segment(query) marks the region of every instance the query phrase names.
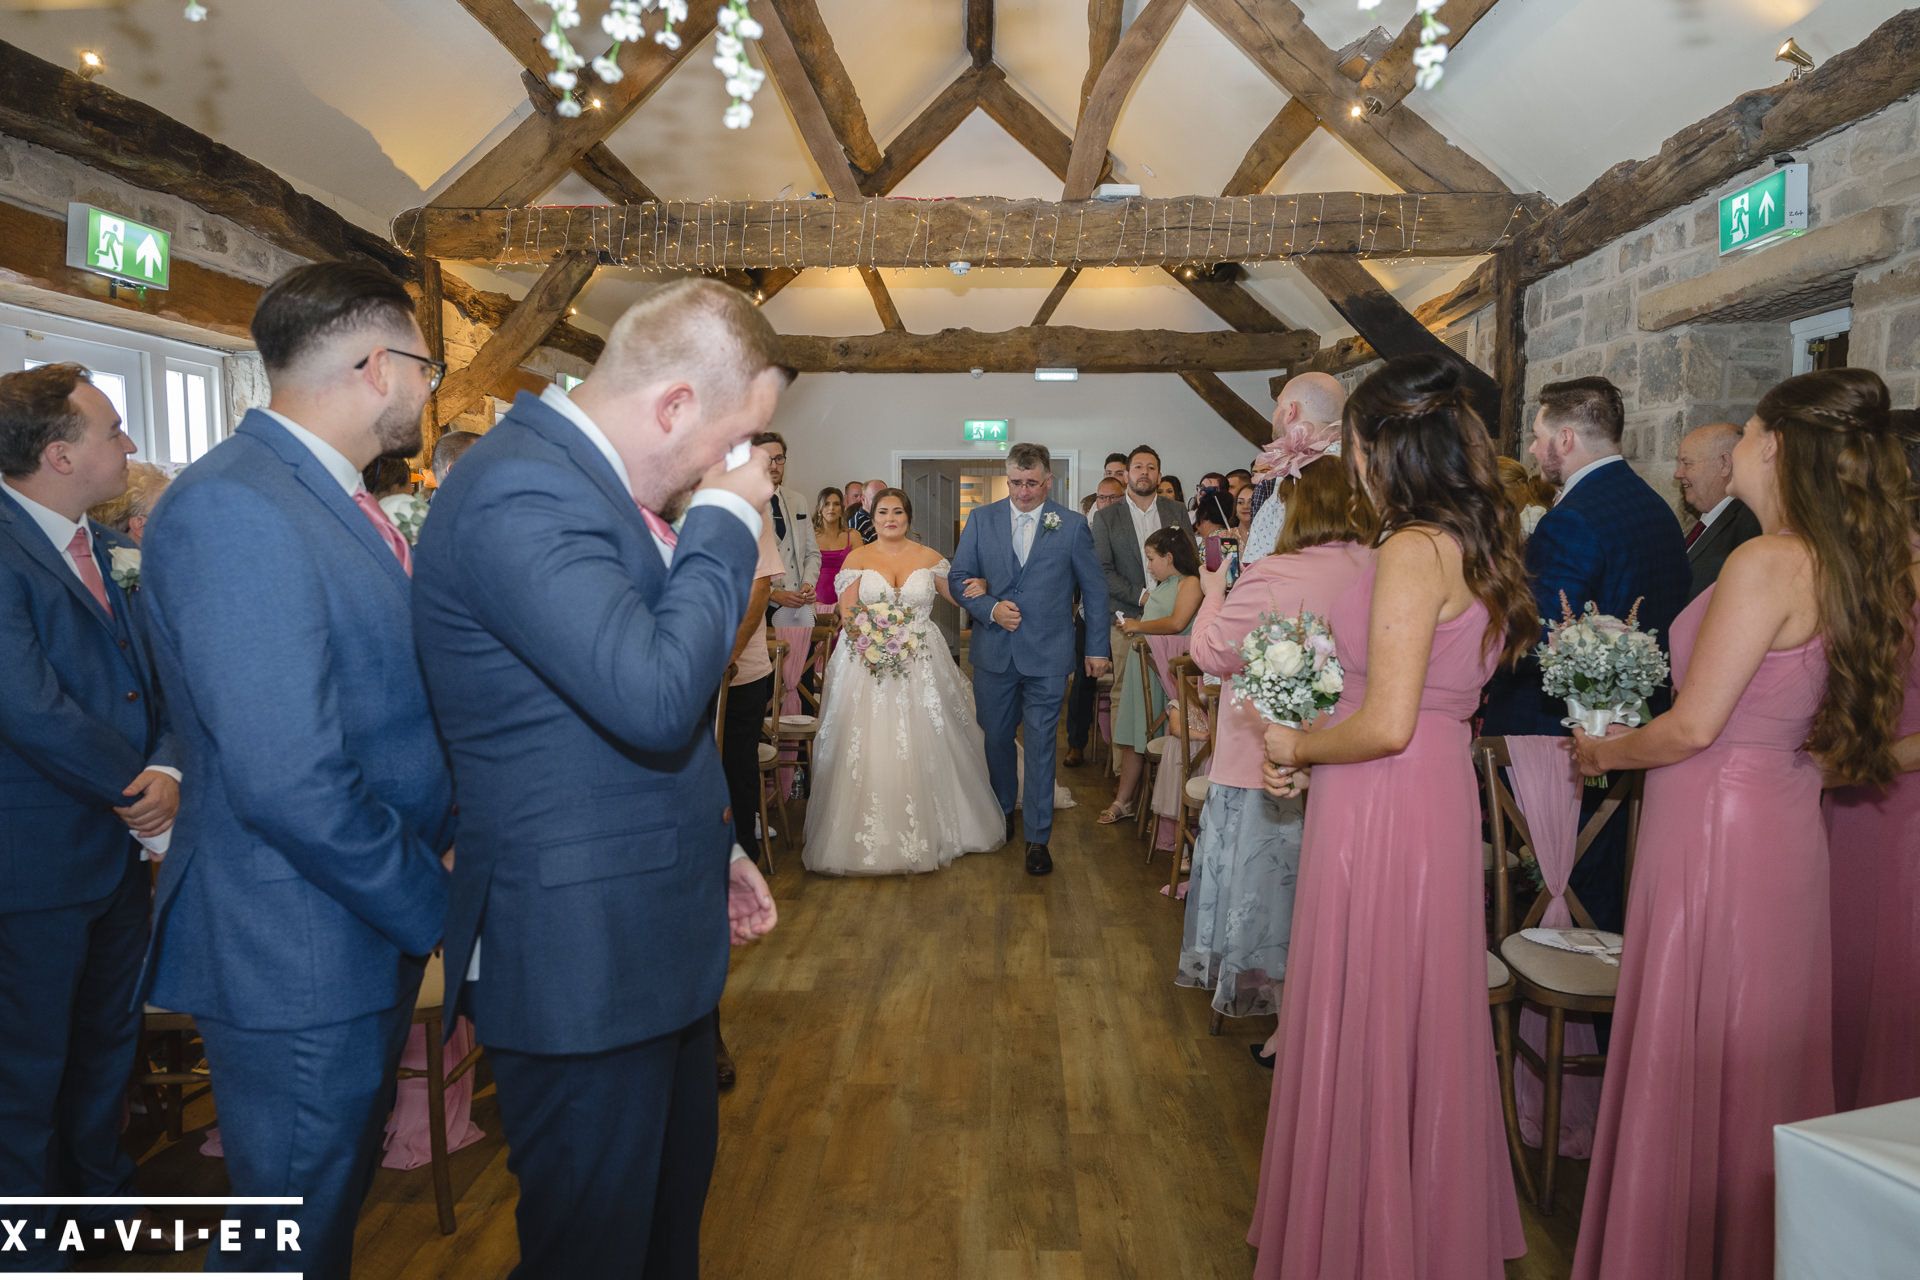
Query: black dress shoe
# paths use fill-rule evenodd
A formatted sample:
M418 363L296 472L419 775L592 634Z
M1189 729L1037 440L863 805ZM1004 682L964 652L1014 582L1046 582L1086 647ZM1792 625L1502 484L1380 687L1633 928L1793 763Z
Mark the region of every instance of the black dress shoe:
M1053 863L1047 845L1042 843L1030 843L1027 849L1025 866L1029 875L1042 876L1052 873Z
M1005 820L1005 844L1011 844L1015 838L1016 832L1016 818L1014 813L1007 813Z
M734 1061L723 1041L716 1038L716 1072L718 1089L722 1092L730 1091L737 1083L737 1074Z
M1263 1068L1270 1071L1274 1070L1277 1055L1267 1055L1262 1052L1262 1046L1257 1044L1248 1045L1251 1056Z

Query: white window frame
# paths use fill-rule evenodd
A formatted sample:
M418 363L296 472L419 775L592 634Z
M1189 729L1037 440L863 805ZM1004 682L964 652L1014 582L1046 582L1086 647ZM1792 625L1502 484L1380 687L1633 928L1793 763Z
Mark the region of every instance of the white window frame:
M127 380L126 432L137 445L137 457L176 470L190 459L172 456L169 438L166 374L170 371L204 376L207 401L207 445L209 449L229 434L224 382L225 351L0 303L0 370L14 371L27 359L39 361L77 360L90 368L121 375Z
M1792 360L1792 374L1797 375L1813 371L1813 357L1809 350L1810 344L1852 330L1852 313L1850 305L1792 321L1789 326Z

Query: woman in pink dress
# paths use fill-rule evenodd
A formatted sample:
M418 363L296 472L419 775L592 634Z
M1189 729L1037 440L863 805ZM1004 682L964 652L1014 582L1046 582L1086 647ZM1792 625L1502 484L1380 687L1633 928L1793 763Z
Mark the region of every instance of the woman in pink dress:
M1374 565L1330 610L1347 685L1329 727L1303 732L1270 726L1265 733L1269 791L1284 793L1312 766L1288 969L1281 1005L1277 1063L1253 1229L1261 1280L1492 1280L1525 1249L1502 1126L1486 988L1480 827L1467 724L1489 675L1533 646L1540 628L1520 557L1517 525L1502 495L1488 432L1468 406L1456 370L1431 358L1401 358L1363 382L1345 410L1344 452L1387 532Z
M1649 770L1629 901L1617 1007L1574 1269L1575 1280L1746 1280L1773 1275L1773 1127L1834 1111L1828 845L1820 805L1822 770L1859 785L1889 781L1916 600L1913 558L1885 553L1908 545L1905 463L1889 425L1887 388L1867 370L1837 369L1791 378L1764 396L1734 452L1731 491L1757 513L1763 532L1730 555L1717 582L1678 618L1671 637L1676 696L1672 709L1641 729L1574 739L1582 771Z
M838 608L838 595L834 588L837 576L848 554L856 544L857 535L843 523L845 508L841 490L829 487L819 491L811 518L821 557L819 578L814 585L817 614L832 615Z

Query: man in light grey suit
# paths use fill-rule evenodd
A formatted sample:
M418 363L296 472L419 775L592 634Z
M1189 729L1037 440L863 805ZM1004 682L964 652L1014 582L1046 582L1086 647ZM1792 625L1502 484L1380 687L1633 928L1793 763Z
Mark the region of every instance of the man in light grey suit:
M774 582L770 597L769 622L776 627L813 626L815 621L815 593L822 563L811 519L811 504L796 503L783 487L787 453L786 443L779 433L767 430L752 437L752 445L768 450L769 474L776 488L768 508L785 572Z
M1128 457L1127 492L1124 501L1096 510L1091 522L1092 538L1107 583L1108 609L1138 619L1150 584L1146 568L1144 547L1147 537L1165 527L1177 527L1192 538L1193 530L1187 511L1178 501L1156 497L1160 478L1160 460L1156 451L1146 444L1135 447Z
M1732 471L1731 454L1743 431L1734 423L1712 423L1694 429L1681 440L1674 477L1679 486L1683 512L1695 518L1686 535L1687 558L1691 574L1689 602L1714 583L1729 554L1742 543L1762 532L1756 516L1728 491Z

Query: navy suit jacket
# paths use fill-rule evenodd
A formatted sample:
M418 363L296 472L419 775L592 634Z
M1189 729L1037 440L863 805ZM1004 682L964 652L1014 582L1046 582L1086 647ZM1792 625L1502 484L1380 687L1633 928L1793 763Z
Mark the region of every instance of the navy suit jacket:
M104 899L118 887L137 848L114 808L129 803L123 789L150 764L179 766L154 676L141 620L141 593L125 594L111 579L109 551L135 545L121 535L93 524L93 550L113 612L103 610L22 505L0 484L0 691L0 912L51 909Z
M1106 620L1108 609L1106 583L1085 518L1051 501L1043 502L1026 564L1021 566L1013 550L1013 507L1004 499L975 509L969 517L951 563L950 584L953 596L975 619L970 658L976 670L1000 673L1013 670L1024 676L1065 676L1076 666L1074 596L1077 589L1086 620ZM1085 656L1106 658L1110 654L1109 629L1104 625L1088 625L1085 634ZM1018 630L1009 633L992 620L992 609L1003 599L1020 606L1021 620ZM979 577L988 581L987 594L971 600L964 597L966 579ZM1048 516L1058 516L1060 527L1050 531L1043 524Z
M728 963L727 878L732 836L711 708L749 598L759 545L742 522L723 508L696 505L683 523L669 572L633 499L609 463L575 425L535 397L523 393L507 416L463 458L437 497L416 552L415 625L435 713L450 749L459 805L456 865L445 952L449 1007L466 1006L488 1046L539 1054L586 1054L641 1042L685 1027L717 1007ZM479 982L463 983L476 936L482 940Z
M1543 625L1560 619L1562 592L1577 616L1591 600L1601 612L1624 618L1638 599L1640 626L1653 629L1664 651L1674 621L1689 601L1690 576L1684 541L1675 513L1624 460L1587 473L1566 497L1541 518L1526 546L1526 564ZM1530 656L1513 673L1503 672L1488 685L1483 731L1490 735L1564 735L1565 703L1542 692L1538 662Z
M156 659L182 738L186 782L171 852L162 865L146 984L159 1004L254 1030L298 1029L333 1024L412 1001L420 970L402 957L424 955L439 941L445 916L447 876L438 859L449 843L451 782L431 720L412 635L408 578L366 517L314 455L272 418L256 410L236 432L169 485L149 524L143 565Z

